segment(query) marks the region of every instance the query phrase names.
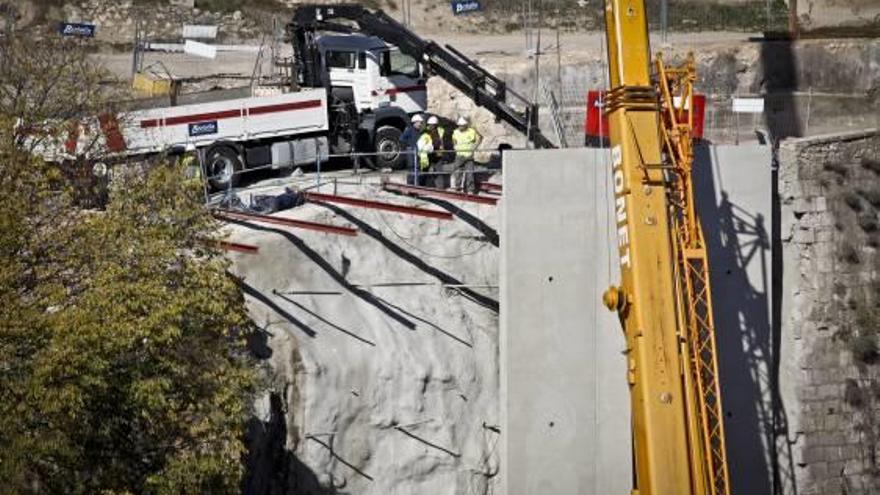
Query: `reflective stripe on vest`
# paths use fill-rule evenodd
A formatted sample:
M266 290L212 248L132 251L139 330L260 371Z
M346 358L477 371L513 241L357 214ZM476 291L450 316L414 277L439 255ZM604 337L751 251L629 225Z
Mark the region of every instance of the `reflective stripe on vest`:
M417 142L417 146L419 162L419 167L423 170L428 168L430 164L429 157L430 152L433 151L433 142L429 133L425 132L419 138Z
M456 152L456 156L463 157L471 157L476 146L478 135L477 131L473 127L469 127L463 131L457 128L452 134L452 138Z

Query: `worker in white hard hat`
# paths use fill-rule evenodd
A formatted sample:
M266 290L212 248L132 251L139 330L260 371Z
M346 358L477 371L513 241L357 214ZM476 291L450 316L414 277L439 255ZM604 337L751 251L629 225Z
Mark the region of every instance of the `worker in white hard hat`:
M407 157L408 169L415 172L416 164L416 152L418 140L424 131L424 120L423 116L419 114L414 114L410 120L410 124L401 135L400 140Z
M449 149L445 140L446 136L445 129L439 125L439 120L437 116L433 115L427 119L427 127L420 141L419 152L419 161L420 167L423 171L432 173L432 177L425 182L441 189L444 185L441 173L443 172L443 159Z
M457 127L452 134L452 139L455 152L455 157L452 181L453 187L457 190L472 193L476 192L474 177L474 151L479 147L483 140L483 136L471 126L468 118L464 116L459 116L456 122Z

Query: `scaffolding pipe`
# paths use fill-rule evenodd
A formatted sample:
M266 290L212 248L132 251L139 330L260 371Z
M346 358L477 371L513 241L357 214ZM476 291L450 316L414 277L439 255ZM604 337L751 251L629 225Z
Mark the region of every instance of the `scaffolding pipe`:
M427 196L436 197L454 200L465 201L489 205L497 205L498 198L468 194L444 190L403 184L391 182L383 182L382 187L386 190L416 196Z
M453 216L449 212L395 204L357 198L342 196L310 192L301 193L306 201L315 202L322 202L343 204L351 206L381 210L432 218L447 220L452 220Z
M340 235L353 236L357 236L357 229L352 228L292 219L252 213L248 213L228 210L216 209L213 214L223 220L229 220L252 221L276 224L281 225L315 231Z
M224 250L228 251L232 251L245 253L250 254L258 254L259 250L257 246L246 244L232 242L226 241L213 241L212 243Z

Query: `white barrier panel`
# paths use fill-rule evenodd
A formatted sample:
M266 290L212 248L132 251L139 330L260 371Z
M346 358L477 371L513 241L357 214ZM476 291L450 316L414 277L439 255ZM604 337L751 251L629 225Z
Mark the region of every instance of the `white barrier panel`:
M182 37L186 39L214 39L217 37L218 29L217 25L184 25Z
M764 110L764 102L763 98L734 98L732 104L732 111L736 113L762 113Z
M185 45L182 43L166 43L146 42L144 45L144 50L149 51L172 52L183 52ZM218 52L236 52L257 53L260 51L260 47L256 45L232 45L218 44L216 45L210 45Z
M184 47L184 53L192 55L212 59L216 57L217 50L214 46L190 40L186 40Z

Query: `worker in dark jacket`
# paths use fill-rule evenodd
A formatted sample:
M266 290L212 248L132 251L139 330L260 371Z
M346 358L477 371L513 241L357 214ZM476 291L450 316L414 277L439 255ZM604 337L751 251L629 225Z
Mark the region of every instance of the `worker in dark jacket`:
M406 154L407 163L409 171L415 171L417 160L416 154L417 145L419 138L423 132L424 118L419 114L412 116L410 125L404 131L401 135L400 141Z

